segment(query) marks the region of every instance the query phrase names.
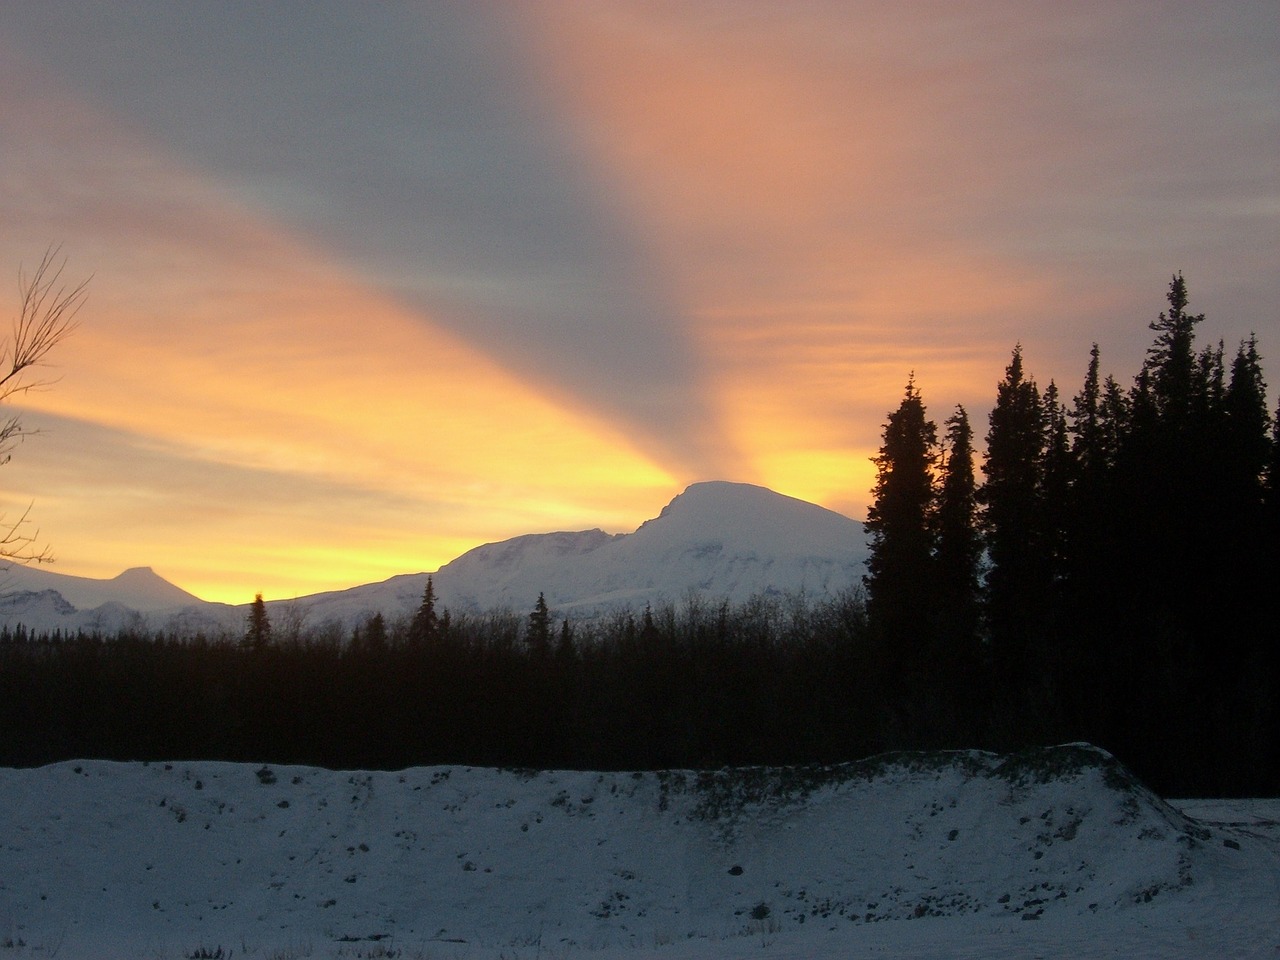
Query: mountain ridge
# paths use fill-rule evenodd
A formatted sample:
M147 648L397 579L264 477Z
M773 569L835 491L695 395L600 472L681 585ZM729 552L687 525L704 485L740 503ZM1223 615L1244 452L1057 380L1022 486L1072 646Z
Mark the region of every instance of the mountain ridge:
M7 595L20 592L40 593L49 590L56 591L67 602L80 609L93 608L111 601L122 602L127 598L125 605L141 613L147 613L207 602L160 576L149 566L130 567L113 577L102 579L56 573L43 568L14 565L0 574L0 594Z
M608 533L600 529L526 534L473 547L433 572L399 574L383 581L291 599L268 600L268 609L304 619L311 626L336 623L348 629L379 612L389 618L408 615L419 605L428 575L433 577L438 604L461 612L530 608L541 593L558 615L591 616L622 606L682 602L690 592L738 603L756 594L831 594L859 582L866 554L862 524L826 508L755 485L725 481L703 481L690 485L631 533ZM151 627L212 631L241 628L248 603L235 605L206 602L161 578L151 567L134 567L104 581L15 567L0 602L0 626L45 630L97 629L109 632L145 619Z

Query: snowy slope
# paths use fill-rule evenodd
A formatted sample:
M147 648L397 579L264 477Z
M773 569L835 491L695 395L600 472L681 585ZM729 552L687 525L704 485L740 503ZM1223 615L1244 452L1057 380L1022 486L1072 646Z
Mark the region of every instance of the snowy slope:
M208 603L165 580L148 567L132 568L110 579L98 579L65 575L38 568L12 566L0 574L0 626L14 627L21 624L32 630L73 632L80 629L110 633L141 624L154 628L182 627L188 631L218 629L225 623L243 620L243 616L228 605Z
M554 614L584 616L624 604L635 608L683 601L691 592L708 599L741 602L754 595L805 592L812 596L838 592L859 583L867 554L862 524L819 506L752 485L717 481L693 484L633 533L612 535L598 530L527 535L477 547L440 568L433 577L439 603L454 610L482 612L494 609L529 610L542 592ZM411 613L421 601L427 575L420 574L299 601L314 623L334 618L348 624L379 610L388 616Z
M131 568L111 579L97 579L59 574L44 568L13 565L0 575L0 587L5 593L57 591L68 604L80 609L92 609L112 601L132 610L144 613L176 609L203 601L162 578L149 567Z
M1272 957L1280 943L1280 844L1273 813L1231 826L1195 822L1139 787L1101 750L1074 745L1011 759L978 752L892 756L829 768L652 773L528 772L441 767L372 774L211 763L153 765L80 762L0 774L0 938L15 957L180 956L231 950L239 957L330 956L483 957L512 956L827 957L859 955L978 956Z

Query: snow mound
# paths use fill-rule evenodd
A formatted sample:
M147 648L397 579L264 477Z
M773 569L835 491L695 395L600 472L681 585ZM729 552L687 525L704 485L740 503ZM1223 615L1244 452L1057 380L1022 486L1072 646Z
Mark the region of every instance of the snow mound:
M634 773L544 772L437 767L373 773L205 762L155 765L73 761L39 769L0 771L0 915L14 944L59 944L60 956L171 955L228 944L456 943L493 952L536 943L540 949L639 948L755 937L849 937L932 918L1085 922L1169 904L1175 917L1195 915L1202 894L1232 883L1231 910L1248 912L1248 878L1272 877L1261 898L1275 895L1276 842L1251 832L1196 823L1144 790L1106 753L1083 744L1009 757L985 753L895 754L837 766Z

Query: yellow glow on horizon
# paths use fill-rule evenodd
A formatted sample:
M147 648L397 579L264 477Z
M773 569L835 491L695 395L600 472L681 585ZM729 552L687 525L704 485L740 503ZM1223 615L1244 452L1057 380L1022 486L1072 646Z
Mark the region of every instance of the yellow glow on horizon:
M822 29L822 10L806 9L794 17L718 18L696 8L666 8L662 17L649 17L637 6L548 4L529 14L541 76L570 118L581 148L665 272L669 297L681 304L709 373L709 388L728 439L761 484L861 516L869 499L881 426L912 371L937 422L990 391L1014 338L1001 342L1000 321L1015 330L1030 310L1058 292L1010 262L978 257L947 237L923 238L910 221L934 202L929 192L959 173L924 159L931 128L920 125L911 108L933 96L927 89L900 88L892 71L866 65L876 43L872 34L839 41L853 47L814 57L812 40Z
M524 533L592 527L628 532L693 480L724 479L760 483L862 519L882 425L912 371L937 423L964 401L976 430L1013 341L1037 303L1090 293L1055 289L998 251L950 234L936 205L968 202L955 181L989 174L935 150L938 81L880 58L875 29L825 31L821 4L785 16L723 17L696 5L592 4L549 2L511 12L530 58L528 99L542 105L575 161L575 186L611 213L694 350L692 394L710 398L696 461L725 473L699 477L558 385L520 377L465 338L460 318L396 300L322 240L285 227L263 206L57 82L33 62L1 68L16 88L0 95L5 172L38 198L0 256L30 259L29 237L74 237L72 268L95 272L83 328L57 352L57 388L28 398L33 414L60 415L70 427L6 467L6 505L31 501L65 572L105 577L144 563L198 596L230 602L298 596L436 568L475 545Z
M56 351L56 388L24 398L31 426L50 414L81 426L49 434L41 450L27 449L6 469L12 503L35 500L39 523L60 559L58 573L111 578L127 566L148 565L199 597L230 602L310 594L437 567L477 544L539 530L578 529L608 522L632 529L687 483L639 449L623 429L540 384L526 383L427 315L390 299L352 270L254 211L217 183L182 165L155 144L82 103L59 100L54 90L49 109L34 112L44 140L94 142L94 158L70 150L55 157L62 170L31 169L53 196L72 188L91 196L74 225L77 251L70 272L92 265L90 297L81 328ZM69 232L56 220L32 225L54 237Z

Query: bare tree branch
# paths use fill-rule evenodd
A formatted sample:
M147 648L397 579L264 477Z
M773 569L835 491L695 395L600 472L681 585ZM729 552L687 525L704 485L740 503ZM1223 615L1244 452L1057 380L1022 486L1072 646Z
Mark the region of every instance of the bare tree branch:
M50 351L78 327L76 316L87 295L88 279L74 286L63 283L62 276L67 260L57 263L60 247L50 246L32 275L28 277L20 267L18 273L18 289L21 309L13 325L11 337L0 345L0 405L18 395L50 385L52 380L27 377L32 369L43 366ZM35 547L38 531L28 534L30 506L14 522L0 515L0 562L41 563L51 559L47 549ZM11 414L0 419L0 466L10 461L13 447L35 432L26 430L19 415Z
M43 563L52 561L52 557L47 546L36 548L36 542L39 536L39 529L28 533L25 528L29 526L29 517L31 509L30 504L16 521L9 521L0 516L0 559L5 563Z
M0 347L0 402L16 394L48 385L49 381L23 381L23 373L31 368L42 365L47 354L77 327L76 315L87 296L88 279L71 288L61 282L66 260L59 264L54 263L61 248L51 246L32 275L28 278L20 267L18 276L21 311L14 324L11 341Z

